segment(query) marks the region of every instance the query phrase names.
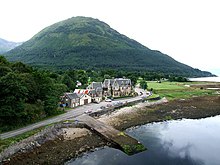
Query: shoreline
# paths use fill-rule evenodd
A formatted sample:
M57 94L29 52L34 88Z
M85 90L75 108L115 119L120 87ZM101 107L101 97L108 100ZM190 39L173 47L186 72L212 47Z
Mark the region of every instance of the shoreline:
M154 102L144 103L139 103L135 105L128 107L124 107L109 114L105 114L98 117L97 119L103 122L112 126L117 129L122 131L126 129L134 126L141 125L149 123L162 121L169 120L173 119L173 120L185 118L189 118L193 119L202 118L213 116L220 115L220 95L210 96L193 97L189 99L184 99L176 100L168 102L164 98L163 103L159 105ZM53 139L47 141L43 144L25 153L19 152L10 157L10 161L5 161L4 164L62 164L67 161L71 159L76 158L82 154L89 151L93 151L99 147L110 146L114 146L101 137L90 130L86 129L82 127L80 128L71 128L73 127L65 128L61 128L63 129L59 135Z
M105 120L106 123L121 131L125 130L128 128L133 127L139 125L143 125L149 123L156 122L160 122L168 120L176 120L185 118L194 119L204 118L213 116L220 115L220 96L218 95L216 96L206 96L194 97L187 99L185 99L173 100L163 104L147 106L148 107L141 107L136 106L137 111L131 111L128 116L126 113L124 114L115 115L113 114L118 112L113 112L112 116L108 116ZM119 121L121 122L116 122Z

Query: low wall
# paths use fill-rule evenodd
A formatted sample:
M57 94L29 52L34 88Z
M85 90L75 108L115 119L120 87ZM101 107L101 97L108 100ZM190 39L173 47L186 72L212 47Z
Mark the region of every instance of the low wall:
M90 115L89 113L89 116L96 117L98 117L105 114L109 114L117 109L119 109L123 107L135 105L134 104L144 101L143 100L141 97L140 100L131 101L123 104L121 105L113 106L106 108L103 109L99 111L91 113Z

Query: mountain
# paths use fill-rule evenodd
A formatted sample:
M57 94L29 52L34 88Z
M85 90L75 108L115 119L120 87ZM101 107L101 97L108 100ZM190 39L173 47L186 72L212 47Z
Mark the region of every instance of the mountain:
M22 44L23 43L18 43L5 40L0 38L0 54L4 53L12 49L13 49L18 46Z
M142 71L148 71L161 72L170 74L172 73L187 76L211 76L211 73L201 71L178 62L169 56L158 51L152 50L118 32L105 23L96 19L85 17L75 17L56 23L44 29L31 38L30 40L26 42L5 54L6 58L12 61L21 61L31 65L45 68L56 69L100 69L104 68Z

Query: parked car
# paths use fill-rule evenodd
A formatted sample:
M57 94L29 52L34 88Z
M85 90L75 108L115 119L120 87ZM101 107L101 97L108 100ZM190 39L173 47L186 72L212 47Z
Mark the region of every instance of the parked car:
M122 105L124 104L120 101L118 101L118 105Z
M108 104L105 106L109 107L112 107L112 104Z
M92 113L92 111L90 108L89 110L87 110L83 113L88 114Z
M113 100L109 99L104 100L107 102L111 102Z
M100 109L105 109L106 107L105 106L101 106Z

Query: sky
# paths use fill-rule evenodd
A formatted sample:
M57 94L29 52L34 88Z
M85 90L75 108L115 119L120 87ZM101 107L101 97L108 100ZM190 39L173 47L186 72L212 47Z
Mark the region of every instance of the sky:
M220 0L0 0L0 38L16 42L27 41L42 29L55 23L72 17L79 16L93 17L105 22L120 33L125 35L139 42L149 48L154 50L158 50L170 56L178 61L198 69L210 71L216 74L220 75L220 60L218 61L220 53L218 46L220 42Z

